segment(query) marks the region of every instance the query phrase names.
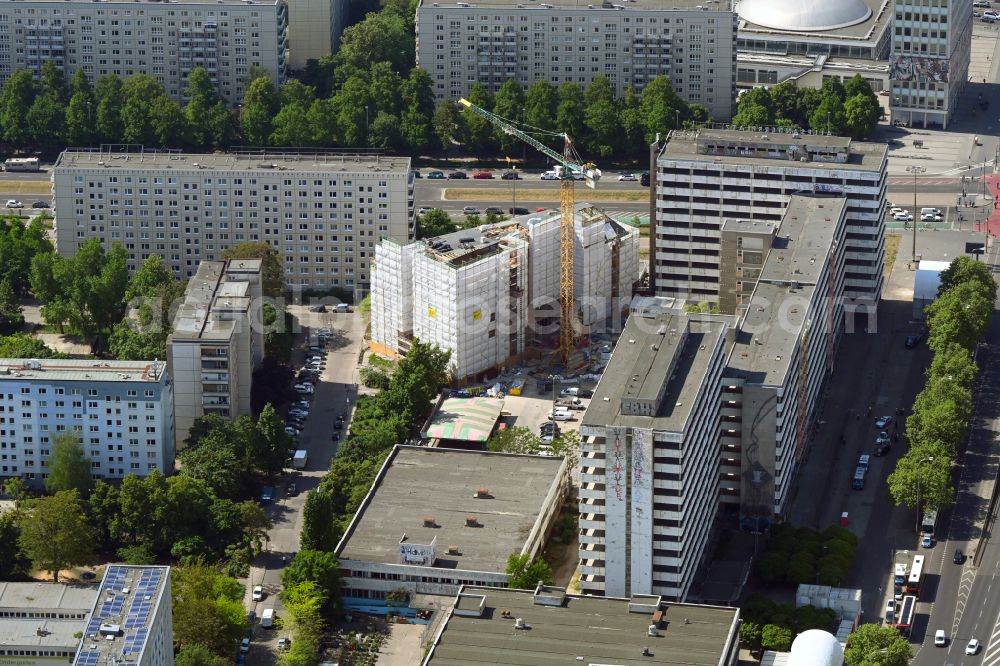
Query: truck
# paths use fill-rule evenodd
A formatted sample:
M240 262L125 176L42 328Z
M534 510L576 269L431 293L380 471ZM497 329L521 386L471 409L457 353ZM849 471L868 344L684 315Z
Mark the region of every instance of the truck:
M307 451L303 450L296 450L293 455L292 460L292 467L295 469L304 469L307 464Z
M271 502L274 496L274 491L273 487L269 486L265 486L261 492L260 500L262 504L266 504Z
M274 614L274 608L266 608L263 612L261 618L261 627L266 628L270 628L273 626Z

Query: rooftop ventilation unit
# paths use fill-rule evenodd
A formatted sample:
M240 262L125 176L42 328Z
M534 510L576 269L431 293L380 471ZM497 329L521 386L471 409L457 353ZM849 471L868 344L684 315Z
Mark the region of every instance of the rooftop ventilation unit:
M425 516L423 519L423 527L434 528L438 527L435 518L432 516Z
M477 516L473 515L466 515L466 527L481 527Z

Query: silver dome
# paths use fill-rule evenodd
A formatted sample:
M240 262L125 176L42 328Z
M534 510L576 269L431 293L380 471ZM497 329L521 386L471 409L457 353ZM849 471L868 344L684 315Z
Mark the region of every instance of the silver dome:
M826 31L849 26L864 22L872 15L872 11L863 0L742 0L737 4L736 11L743 20L763 27L787 31L806 32Z

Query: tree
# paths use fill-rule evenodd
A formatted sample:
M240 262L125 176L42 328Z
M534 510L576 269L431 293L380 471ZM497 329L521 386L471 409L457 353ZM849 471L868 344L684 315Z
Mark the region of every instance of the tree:
M677 112L680 111L680 117L684 117L684 102L675 94L668 76L660 75L644 87L641 94L640 113L643 119L645 128L645 138L647 146L653 142L657 133L664 133L677 127Z
M267 75L255 79L250 83L244 96L241 118L244 139L251 145L263 146L267 145L273 130L272 121L280 107L279 97L273 81Z
M741 624L739 632L740 642L750 650L760 650L762 641L762 627L757 622L745 621Z
M31 140L37 145L50 149L63 144L64 140L66 117L65 105L53 94L47 92L36 97L28 110L25 120Z
M16 334L0 337L0 357L7 358L27 358L31 359L58 358L69 358L66 354L57 352L47 346L40 340L25 333L16 333Z
M908 642L895 627L868 623L861 625L849 635L844 657L845 666L906 666L912 658L912 651Z
M332 112L336 119L336 133L342 143L350 146L359 147L366 144L370 123L374 118L374 104L369 95L368 83L361 76L352 76L347 79L331 101Z
M516 426L503 429L494 433L487 443L487 451L523 454L536 454L540 451L541 443L540 439L531 432L527 427Z
M584 137L585 102L582 88L576 83L564 82L558 90L558 104L556 110L555 120L556 126L567 133L573 141L578 141L582 146Z
M775 104L767 88L760 87L749 89L740 95L738 106L738 110L742 111L746 107L762 107L768 118L773 119L775 115Z
M772 624L767 624L762 628L761 637L761 644L763 649L782 652L790 651L793 637L791 630L785 627Z
M67 143L73 146L86 146L92 143L96 134L97 110L97 103L92 89L85 73L82 69L78 69L71 80L71 88L72 92L66 112L65 134Z
M137 73L126 78L122 85L123 106L121 110L122 124L122 138L127 143L154 144L157 140L157 129L153 121L153 108L166 94L162 84L150 75L143 73Z
M31 137L31 128L28 120L28 116L37 92L31 71L27 69L17 69L4 83L0 95L0 123L3 139L10 144L19 145L26 145Z
M407 108L400 120L400 137L409 148L411 152L418 153L432 145L435 139L430 115L423 113L414 105Z
M944 343L933 356L931 364L926 373L929 381L944 378L950 378L950 381L954 381L966 389L970 388L978 373L978 368L967 351L959 345L954 343Z
M458 227L451 219L449 215L443 210L439 208L435 208L422 215L417 215L417 231L416 235L417 239L434 237L457 231Z
M640 107L640 101L632 86L628 86L622 98L618 103L618 119L621 129L621 144L626 153L632 154L644 150L643 142L644 132Z
M525 95L525 124L545 130L554 131L556 113L559 102L559 90L547 80L536 80L528 89Z
M21 532L17 522L18 515L16 511L6 511L0 514L0 580L9 581L27 579L31 562L26 557L19 545L19 539Z
M54 582L58 582L59 572L64 569L90 561L93 557L93 542L89 525L78 494L76 490L66 490L28 502L24 518L20 523L21 533L18 540L19 545L35 567L49 572Z
M9 279L5 278L0 281L0 334L9 334L17 331L21 329L24 323L24 319L21 306L18 302L10 281Z
M73 431L66 431L54 436L52 440L52 453L48 461L49 473L45 480L45 487L51 493L56 493L61 491L74 490L84 497L88 495L92 483L90 463L86 456L79 436Z
M268 296L280 296L284 289L284 270L278 252L266 242L248 242L233 246L224 251L222 255L222 259L262 259L262 283L263 293Z
M121 80L115 73L99 77L95 86L95 97L97 101L97 133L101 140L109 142L121 140L123 131L122 102L122 91L123 85Z
M300 550L282 573L281 581L284 588L291 588L306 582L311 582L317 585L326 600L326 610L333 611L339 607L340 601L340 585L339 563L333 552L314 550Z
M145 331L137 330L133 323L128 320L124 320L115 326L108 340L108 349L112 356L118 360L148 360L152 358L165 358L166 350L166 343L169 331L159 329L152 331Z
M844 112L846 127L851 136L857 138L864 138L870 135L877 125L881 114L881 108L876 98L863 95L858 95L848 98L844 106Z
M331 551L335 549L339 535L333 524L334 511L333 498L329 493L318 490L309 490L303 508L302 521L302 530L300 534L300 546L302 550Z
M620 127L615 97L609 81L605 76L599 75L588 85L585 94L585 102L586 106L584 120L587 131L587 146L590 151L604 157L609 157L618 149L620 140Z
M367 70L373 63L388 62L396 73L408 73L415 63L415 42L405 20L397 15L385 12L368 13L362 21L344 29L341 36L340 47L334 58L337 68Z
M506 572L510 578L508 586L512 589L535 589L539 583L546 584L552 584L552 574L551 567L543 560L539 558L532 558L525 554L518 554L512 553L509 557Z
M270 144L278 146L296 147L309 145L312 139L312 133L308 121L308 109L299 103L292 103L283 106L273 120L274 129L270 136Z
M188 75L186 91L188 102L184 109L185 120L190 129L191 139L198 146L204 148L212 146L215 141L212 130L212 114L215 106L219 100L217 93L206 70L199 65Z
M260 444L259 449L254 455L254 460L259 469L265 473L271 475L280 473L287 457L287 452L295 445L291 437L284 431L285 423L272 404L266 404L259 416L255 425Z
M189 644L174 656L174 662L175 666L228 666L231 660L226 657L214 654L206 647L200 644Z
M148 110L149 124L157 145L168 147L180 145L187 141L188 126L184 112L176 101L172 100L165 96L160 96L153 101Z
M952 342L959 345L971 353L983 336L993 311L993 300L985 288L976 282L971 281L960 283L950 287L925 308L929 332L927 345L936 353Z
M818 107L812 113L809 118L810 126L813 131L828 132L835 136L845 134L847 129L845 112L843 103L839 97L831 94L823 97Z
M515 79L508 79L501 86L495 97L493 113L501 117L516 121L523 119L525 104L525 95L521 86ZM494 126L494 138L499 144L501 149L505 154L510 155L519 149L521 145L520 139L504 132L498 128Z
M821 95L825 98L835 98L842 103L846 100L846 93L845 88L839 77L831 77L823 81L820 91Z
M849 99L856 96L865 96L877 101L877 97L870 84L860 74L856 74L844 84L845 99Z
M379 112L371 124L368 137L368 143L371 147L378 148L389 149L401 147L402 143L402 138L399 131L400 125L398 117L394 115L384 112Z
M462 125L464 117L460 108L454 100L444 100L437 108L432 120L433 130L442 148L447 151L456 142L461 140Z
M971 282L983 287L990 300L995 300L997 288L996 284L986 264L963 256L952 261L948 268L941 273L941 282L939 288L938 295L942 295L955 286Z
M187 565L173 568L171 572L173 601L173 617L174 643L182 652L193 646L202 646L217 656L228 658L243 634L247 616L246 611L242 608L243 588L236 580L227 577L203 565Z
M891 498L896 505L917 506L918 471L919 471L920 507L939 508L948 506L954 501L955 491L951 484L951 459L948 452L942 447L922 447L911 450L899 460L895 469L889 476L887 481ZM934 460L926 460L932 456Z

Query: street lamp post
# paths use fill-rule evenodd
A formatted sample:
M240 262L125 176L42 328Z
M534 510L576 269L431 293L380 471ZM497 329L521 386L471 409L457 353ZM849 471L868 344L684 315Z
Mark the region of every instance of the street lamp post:
M914 188L913 192L914 196L913 219L911 260L915 271L917 262L916 251L917 225L917 218L919 210L917 206L917 176L925 172L927 168L920 166L910 166L905 170L913 174L914 181Z
M366 129L366 138L367 140L367 135L369 131L369 106L365 105Z
M917 508L916 527L916 531L919 535L920 530L921 504L921 466L927 462L933 462L934 458L933 456L929 456L918 461L917 466Z
M680 122L679 115L680 114L679 109L675 109L675 129L679 130L680 126Z

